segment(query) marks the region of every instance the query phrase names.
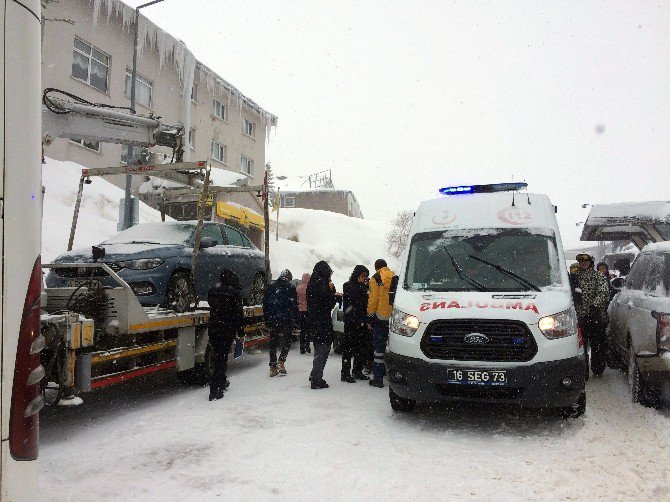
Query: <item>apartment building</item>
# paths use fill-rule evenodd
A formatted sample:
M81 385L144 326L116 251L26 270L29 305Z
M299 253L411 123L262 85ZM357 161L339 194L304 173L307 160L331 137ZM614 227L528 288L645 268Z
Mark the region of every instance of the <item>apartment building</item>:
M251 185L263 184L267 135L278 119L195 58L185 45L140 15L138 26L139 35L136 88L136 109L139 114L160 116L165 123L183 124L188 132L188 144L184 160L208 160L213 167L243 173ZM42 78L43 88L57 88L76 95L90 102L129 107L134 35L134 9L117 0L59 0L44 7ZM88 167L118 166L129 161L128 148L120 145L71 141L61 138L45 149L45 155L60 160L70 160ZM250 195L240 202L256 209L259 203ZM134 193L145 180L137 175L133 181ZM124 176L109 179L118 186L124 186Z

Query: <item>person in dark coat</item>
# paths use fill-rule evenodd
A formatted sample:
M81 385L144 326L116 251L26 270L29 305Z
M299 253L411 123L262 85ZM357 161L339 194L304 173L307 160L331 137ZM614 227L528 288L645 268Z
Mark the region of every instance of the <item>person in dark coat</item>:
M332 269L325 261L320 261L315 266L307 287L307 296L308 320L313 340L314 349L313 368L310 376L311 388L316 389L328 388L328 384L323 378L323 373L328 357L333 339L332 310L337 302L335 287L331 281Z
M367 320L368 286L369 269L362 265L356 265L348 281L343 286L344 336L342 347L342 364L341 381L353 383L357 380L370 380L361 372L367 360L366 340L368 336ZM353 374L352 371L352 358L353 360Z
M611 280L611 275L608 266L606 262L599 262L596 267L596 269L606 280L608 285L609 293L609 299L607 303L609 304L613 298L618 292L612 287Z
M296 288L291 284L292 276L290 270L283 270L277 280L268 286L263 301L263 310L265 323L270 329L270 345L269 352L270 378L279 375L286 376L285 362L291 346L293 326L298 324L299 318L298 302ZM277 349L281 338L283 338L283 343L280 355L277 362Z
M223 397L223 393L229 384L226 374L229 351L234 340L238 337L243 336L244 317L242 291L238 275L229 269L224 269L220 276L221 283L208 291L208 301L210 308L210 315L208 329L209 342L212 350L213 372L210 383L210 389L209 400L219 399Z

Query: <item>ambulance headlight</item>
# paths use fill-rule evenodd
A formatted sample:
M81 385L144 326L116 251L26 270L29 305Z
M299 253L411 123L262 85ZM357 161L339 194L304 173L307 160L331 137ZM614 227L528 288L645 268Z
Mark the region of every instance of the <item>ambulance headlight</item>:
M569 309L557 314L541 318L538 323L538 327L545 337L549 339L555 339L573 335L577 333L577 317L574 308Z
M412 337L415 334L420 325L419 319L415 315L407 314L394 308L389 324L389 328L391 332L404 336Z

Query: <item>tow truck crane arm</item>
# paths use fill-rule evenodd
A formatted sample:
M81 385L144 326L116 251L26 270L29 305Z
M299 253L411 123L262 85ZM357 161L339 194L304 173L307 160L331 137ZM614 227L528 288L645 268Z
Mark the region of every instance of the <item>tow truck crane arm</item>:
M128 108L116 107L88 102L74 95L48 87L43 93L42 131L43 145L49 145L56 138L131 145L144 147L163 146L171 148L176 161L181 162L183 157L184 129L183 125L168 125L163 123L159 117L136 115ZM72 101L51 95L56 92L69 97Z

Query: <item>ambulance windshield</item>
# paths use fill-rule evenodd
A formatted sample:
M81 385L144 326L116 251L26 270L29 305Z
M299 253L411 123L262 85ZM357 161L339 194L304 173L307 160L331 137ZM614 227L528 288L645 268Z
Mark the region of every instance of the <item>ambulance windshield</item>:
M411 242L404 285L405 289L425 291L532 291L543 287L562 284L555 236L551 230L535 229L461 229L444 232L431 232L416 234Z

